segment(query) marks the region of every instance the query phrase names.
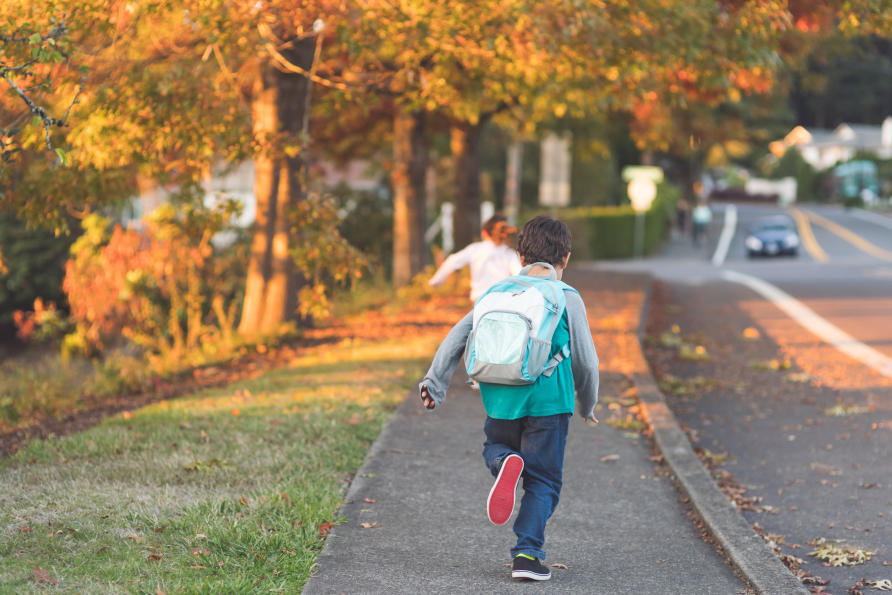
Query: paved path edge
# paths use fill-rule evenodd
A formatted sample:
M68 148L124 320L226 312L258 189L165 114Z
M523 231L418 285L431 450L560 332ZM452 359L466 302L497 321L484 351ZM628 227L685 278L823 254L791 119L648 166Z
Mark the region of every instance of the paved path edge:
M652 432L657 447L674 477L677 486L688 499L712 536L745 580L760 594L785 593L808 595L809 591L782 563L715 483L708 471L694 452L688 439L667 404L652 375L642 348L653 280L650 276L647 282L639 320L637 354L641 359L633 378L644 416Z

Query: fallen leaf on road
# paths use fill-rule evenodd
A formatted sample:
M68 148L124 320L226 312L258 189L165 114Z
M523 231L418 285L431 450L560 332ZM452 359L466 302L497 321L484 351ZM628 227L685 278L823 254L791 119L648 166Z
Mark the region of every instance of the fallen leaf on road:
M555 563L551 564L551 567L561 569L568 569L568 567L566 564L560 563Z
M610 454L612 455L607 455L601 458L601 462L611 462L618 461L621 457L617 454Z
M747 339L758 339L760 336L760 332L756 328L752 327L748 327L743 331L742 336Z
M844 472L840 469L832 466L817 462L810 463L810 468L814 471L821 475L841 476Z
M847 406L837 405L825 410L825 415L830 416L836 416L840 417L860 414L869 412L869 408L858 406Z
M376 503L376 499L374 499L366 497L365 499L364 497L364 502L369 503Z
M831 566L852 566L866 563L876 553L846 544L832 542L828 542L825 538L818 538L810 542L817 548L807 555L816 557L823 561L824 565Z
M792 373L785 377L788 381L801 383L805 383L811 381L811 376L805 373Z

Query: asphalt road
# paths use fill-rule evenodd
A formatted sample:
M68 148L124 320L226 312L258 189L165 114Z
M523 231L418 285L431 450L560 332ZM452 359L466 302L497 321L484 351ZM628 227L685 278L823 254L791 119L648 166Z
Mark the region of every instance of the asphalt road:
M746 229L758 218L784 212L768 205L734 205L737 224L729 241L721 235L729 208L719 204L707 243L696 249L687 238L676 238L660 256L629 263L603 263L608 268L650 270L658 279L647 333L652 337L647 353L656 376L662 380L668 402L697 445L720 462L715 473L739 483L744 516L776 541L781 553L802 560L801 570L830 581L823 592L844 594L860 580L892 580L892 379L888 366L892 357L892 219L829 207L799 206L797 216L802 237L813 236L796 257L748 259L743 243ZM874 552L867 564L827 568L811 553L819 538ZM761 281L806 307L806 315L798 321L784 308L753 288ZM682 355L678 346L659 338L676 326L684 343L704 348L702 360ZM844 337L832 346L826 333L827 326ZM852 355L872 352L872 366ZM715 259L716 249L726 242L725 258ZM727 270L744 275L729 282ZM844 354L853 345L864 346Z

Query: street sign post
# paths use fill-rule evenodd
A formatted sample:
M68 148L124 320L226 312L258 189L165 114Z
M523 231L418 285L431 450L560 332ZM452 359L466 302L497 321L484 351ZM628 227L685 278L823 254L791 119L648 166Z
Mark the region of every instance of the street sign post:
M622 172L622 177L629 182L627 192L632 206L636 213L635 222L633 253L635 258L641 258L643 254L643 245L645 230L645 214L649 209L657 193L656 183L663 180L663 172L661 168L650 166L626 166Z

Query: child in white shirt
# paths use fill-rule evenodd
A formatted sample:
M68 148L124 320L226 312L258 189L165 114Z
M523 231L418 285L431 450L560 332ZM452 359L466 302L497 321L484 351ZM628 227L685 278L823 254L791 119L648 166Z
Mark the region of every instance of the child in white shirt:
M439 286L454 272L466 266L470 265L471 279L470 299L474 301L495 283L509 276L518 274L522 267L517 252L505 243L509 236L516 232L516 228L508 226L505 217L496 214L485 222L481 231L482 241L473 243L446 258L429 282L430 286Z

